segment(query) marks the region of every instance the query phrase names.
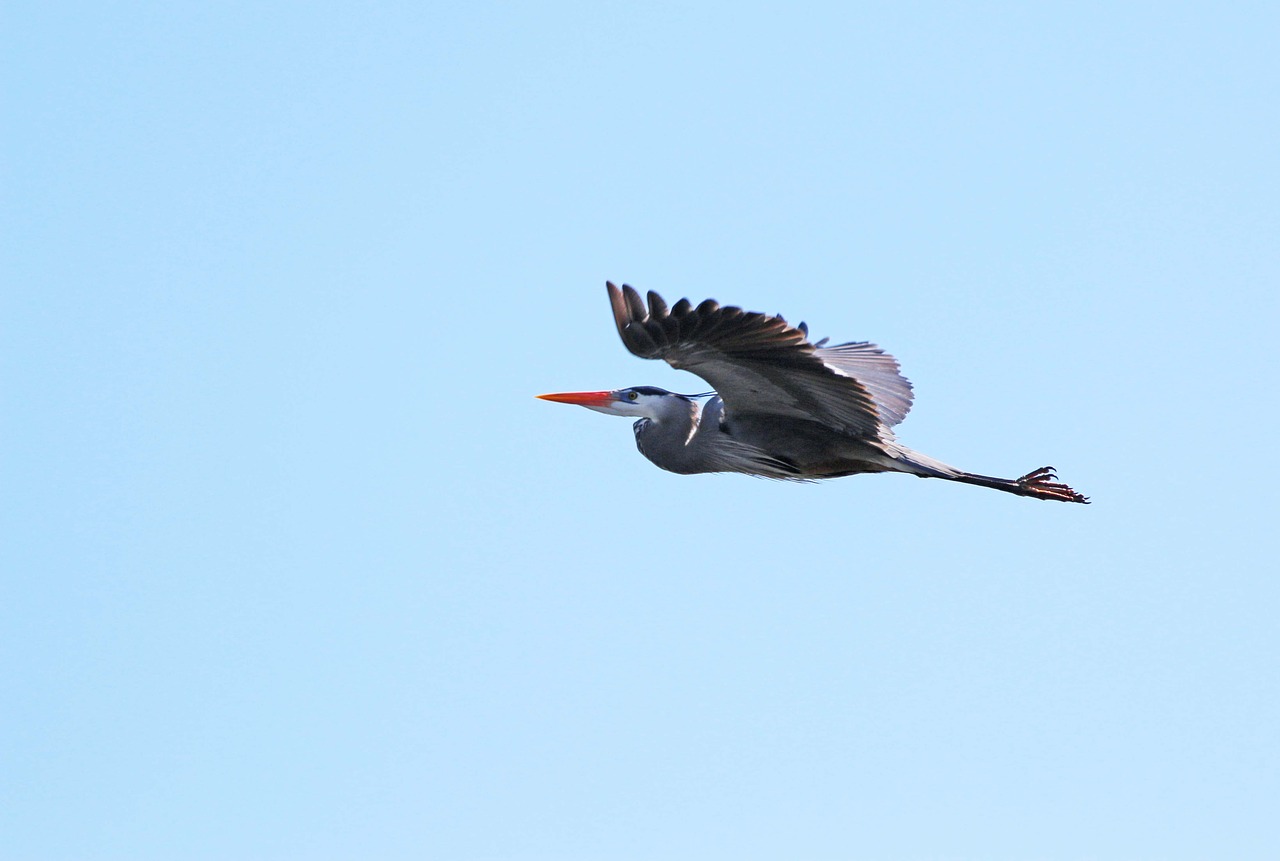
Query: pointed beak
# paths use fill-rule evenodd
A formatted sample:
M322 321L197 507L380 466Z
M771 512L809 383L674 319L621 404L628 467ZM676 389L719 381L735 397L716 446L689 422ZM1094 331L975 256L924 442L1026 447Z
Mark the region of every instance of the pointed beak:
M577 392L542 394L535 397L549 401L579 405L587 407L606 407L613 403L615 399L613 393L608 391L600 391L596 392Z

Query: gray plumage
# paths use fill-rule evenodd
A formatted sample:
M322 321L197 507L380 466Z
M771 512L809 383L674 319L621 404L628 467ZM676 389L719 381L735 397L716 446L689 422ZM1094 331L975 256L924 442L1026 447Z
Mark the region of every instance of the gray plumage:
M979 485L1034 498L1087 503L1087 499L1054 479L1052 468L1045 467L1013 480L967 473L901 446L890 430L905 418L914 400L910 383L901 375L897 361L872 343L860 342L826 346L826 339L811 344L806 325L791 326L784 318L705 301L696 306L684 298L671 307L657 294L649 291L647 304L633 287L606 284L617 329L626 347L638 357L661 360L704 378L716 390L700 411L696 399L651 387L540 396L546 399L579 404L606 413L636 417L635 434L639 451L659 467L676 473L737 472L782 479L822 479L862 473L896 472Z

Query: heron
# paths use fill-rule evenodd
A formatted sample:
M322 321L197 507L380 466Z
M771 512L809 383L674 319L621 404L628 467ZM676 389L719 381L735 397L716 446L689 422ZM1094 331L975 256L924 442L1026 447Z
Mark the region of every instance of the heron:
M605 391L538 394L544 400L578 405L607 414L635 418L634 435L639 452L658 467L677 474L740 473L782 480L817 480L867 473L901 473L980 486L1036 499L1086 503L1090 500L1058 480L1053 467L1042 467L1013 480L965 472L901 445L893 431L912 407L913 392L896 359L870 341L830 345L827 337L812 343L805 323L793 326L782 317L719 304L711 298L695 305L686 298L670 306L654 291L647 292L647 303L634 287L605 282L614 319L624 345L637 357L663 360L675 368L694 372L715 390L697 395L679 394L648 385Z

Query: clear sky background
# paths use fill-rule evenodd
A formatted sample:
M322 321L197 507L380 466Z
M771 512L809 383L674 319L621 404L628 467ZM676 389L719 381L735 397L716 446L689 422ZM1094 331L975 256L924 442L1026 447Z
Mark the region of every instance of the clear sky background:
M1280 853L1280 663L1275 381L1280 219L1280 15L1270 3L1013 4L12 4L4 8L2 541L0 547L0 858L9 859L1275 859ZM604 280L806 319L816 337L876 341L899 358L918 395L901 440L964 469L1011 477L1049 463L1095 503L1072 507L907 476L865 476L809 485L660 472L635 452L629 422L532 398L539 392L646 384L699 391L696 378L628 355L612 327Z

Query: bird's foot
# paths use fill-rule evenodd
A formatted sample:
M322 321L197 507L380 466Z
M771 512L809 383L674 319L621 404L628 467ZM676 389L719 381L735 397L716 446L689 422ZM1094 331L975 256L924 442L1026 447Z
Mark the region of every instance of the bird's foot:
M1089 499L1075 491L1066 484L1056 482L1056 473L1052 467L1042 467L1015 480L1024 495L1040 499L1065 501L1088 504Z

